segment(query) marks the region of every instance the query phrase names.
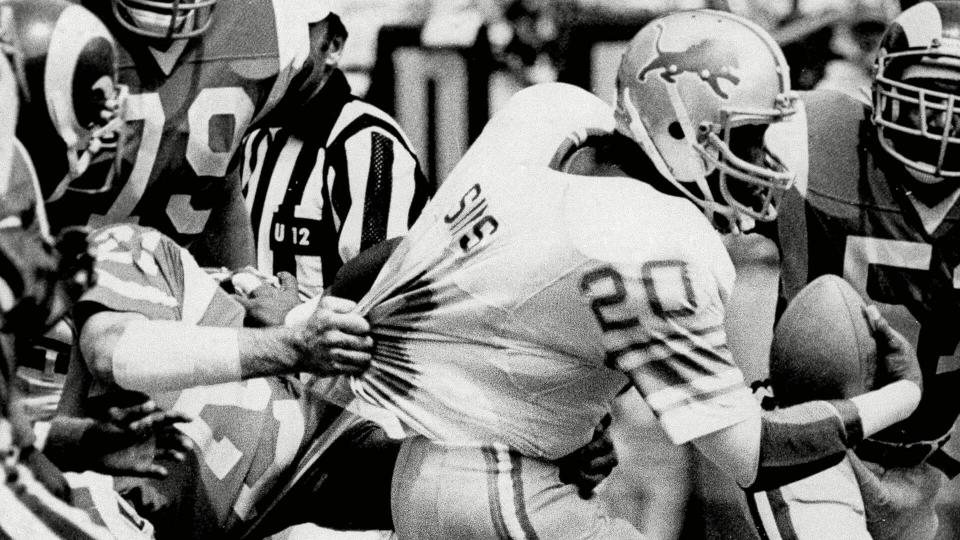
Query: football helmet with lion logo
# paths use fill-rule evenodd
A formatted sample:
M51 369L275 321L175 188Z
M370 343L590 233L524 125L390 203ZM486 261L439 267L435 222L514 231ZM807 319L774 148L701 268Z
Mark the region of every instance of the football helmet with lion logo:
M617 81L617 130L639 142L661 174L707 213L719 228L736 229L746 218L765 221L775 219L775 195L791 187L794 176L763 143L765 128L794 114L796 95L791 91L788 65L778 45L763 29L742 17L714 10L695 10L672 13L651 21L632 39L620 65Z

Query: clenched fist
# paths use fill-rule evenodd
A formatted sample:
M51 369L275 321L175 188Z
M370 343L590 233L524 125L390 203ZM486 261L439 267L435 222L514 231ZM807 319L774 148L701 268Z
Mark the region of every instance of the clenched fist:
M923 386L922 375L914 349L902 334L893 329L887 320L881 316L878 309L872 305L863 309L877 345L878 362L875 386L879 387L885 384L902 380L912 382L922 391Z
M356 375L366 370L370 366L373 341L369 335L370 325L364 317L354 312L357 304L352 301L332 296L325 296L320 301L319 305L305 326L299 330L302 350L301 355L301 371L307 371L323 376L328 375L347 374Z

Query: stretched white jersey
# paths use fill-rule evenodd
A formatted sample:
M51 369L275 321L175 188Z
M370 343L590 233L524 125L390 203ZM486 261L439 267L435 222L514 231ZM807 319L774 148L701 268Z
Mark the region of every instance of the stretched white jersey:
M576 177L545 168L497 167L470 183L461 178L445 184L389 260L360 306L371 322L376 345L372 367L361 377L348 381L352 391L364 401L394 413L409 430L449 443L504 443L532 457L557 458L585 444L615 395L633 380L673 440L679 444L760 413L728 351L723 323L725 300L734 282L734 269L719 238L696 207L685 200L666 196L633 179Z
M523 89L513 96L503 109L493 116L446 180L469 178L464 172L467 168L521 165L545 166L558 170L566 158L590 136L613 133L615 126L614 112L611 106L592 93L579 87L563 83L543 83Z

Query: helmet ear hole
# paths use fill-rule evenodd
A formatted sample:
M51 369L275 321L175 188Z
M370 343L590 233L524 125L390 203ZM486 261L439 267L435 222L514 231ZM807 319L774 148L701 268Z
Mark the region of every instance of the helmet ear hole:
M668 132L674 139L681 140L685 137L685 135L681 125L678 121L674 121L669 124L668 128Z
M623 54L618 72L617 130L635 139L651 156L658 172L684 195L703 208L721 228L740 217L768 221L775 216L775 201L770 195L773 189L783 191L790 187L794 177L789 171L760 160L751 152L746 160L734 154L729 147L729 131L737 126L780 122L795 112L795 95L790 89L789 67L779 46L770 34L748 20L728 12L704 9L670 12L651 21L636 34ZM742 194L748 198L747 202L735 200L725 187L732 179L747 184Z

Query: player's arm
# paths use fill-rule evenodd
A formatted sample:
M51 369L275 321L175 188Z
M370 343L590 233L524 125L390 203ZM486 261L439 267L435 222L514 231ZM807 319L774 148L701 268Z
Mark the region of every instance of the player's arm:
M262 329L200 326L180 321L150 320L142 314L133 312L100 311L89 317L80 331L80 347L90 369L101 382L117 384L123 388L148 392L177 390L195 386L216 384L270 375L313 371L321 375L354 374L362 372L369 365L372 340L367 334L370 326L363 317L351 312L355 303L328 295L323 299L304 325L295 328L277 327Z
M240 175L241 167L236 164L231 167L227 177L223 179L224 191L218 196L218 200L212 209L204 230L200 237L190 246L190 250L200 265L210 267L226 267L230 269L236 269L255 264L255 254L251 220L243 201Z
M733 288L733 268L721 244L704 242L703 249L685 262L663 265L660 272L646 272L639 287L634 280L621 280L619 288L612 272L597 273L598 278L585 282L584 290L605 332L606 345L617 366L628 374L674 443L691 442L744 487L758 490L786 484L825 469L841 460L847 449L857 444L861 439L908 417L919 403L921 376L913 348L883 320L875 309L866 310L878 351L878 365L877 390L846 400L808 402L765 414L744 383L743 374L731 355L724 326L727 298ZM631 309L640 309L641 316L631 316Z
M846 400L812 401L764 413L693 440L694 445L709 458L730 473L740 485L753 490L764 490L781 486L821 471L841 461L847 450L863 439L907 418L919 403L921 391L921 376L914 351L905 338L890 327L874 308L867 311L878 347L880 370L889 382L877 389Z
M119 384L123 388L150 393L233 381L277 373L314 372L325 375L360 372L369 364L372 342L367 321L352 311L355 303L330 297L298 328L249 329L236 327L243 310L196 262L189 253L155 230L129 225L115 225L92 234L95 256L96 285L84 294L76 308L81 351L92 373L102 382Z

